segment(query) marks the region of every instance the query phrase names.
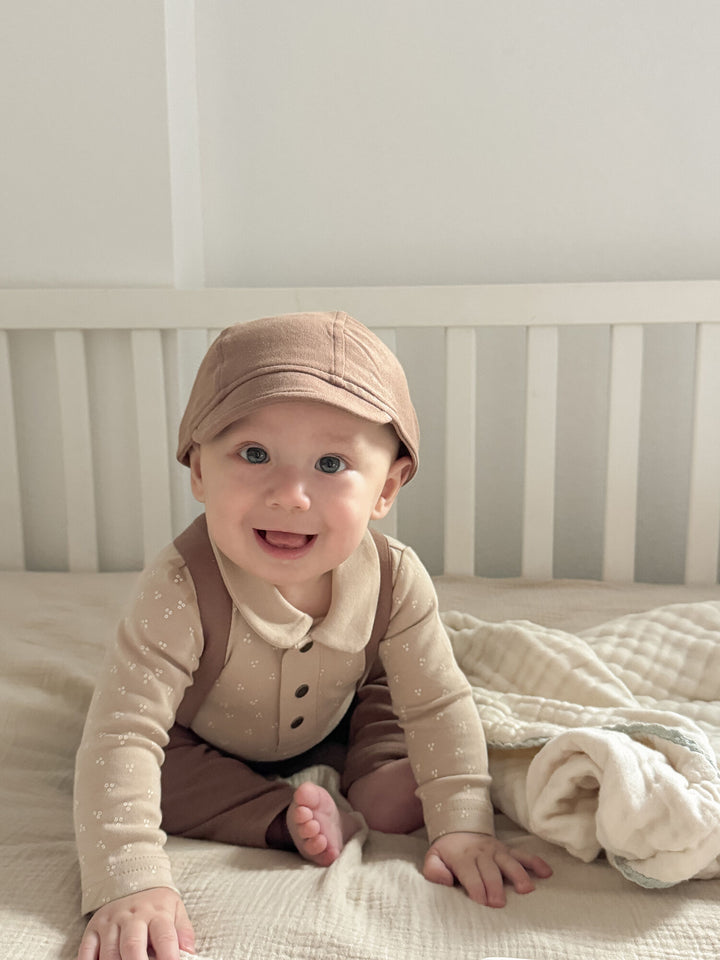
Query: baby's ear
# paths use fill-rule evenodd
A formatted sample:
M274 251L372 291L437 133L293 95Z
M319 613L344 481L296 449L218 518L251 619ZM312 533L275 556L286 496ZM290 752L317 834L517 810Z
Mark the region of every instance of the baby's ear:
M191 490L194 498L200 503L204 503L204 490L202 478L200 447L198 444L194 443L189 452L189 463L191 482Z
M384 485L371 516L372 519L381 519L386 516L393 504L401 488L411 471L412 467L412 460L408 455L395 460L391 465Z

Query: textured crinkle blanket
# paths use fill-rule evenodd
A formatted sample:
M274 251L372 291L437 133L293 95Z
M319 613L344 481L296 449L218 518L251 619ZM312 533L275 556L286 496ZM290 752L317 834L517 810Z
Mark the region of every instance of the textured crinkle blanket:
M443 615L457 658L470 681L489 744L494 801L498 809L539 836L588 862L602 852L624 876L645 887L669 886L691 878L707 879L720 874L720 603L715 601L661 607L648 613L630 615L575 635L523 621L484 622L454 611Z

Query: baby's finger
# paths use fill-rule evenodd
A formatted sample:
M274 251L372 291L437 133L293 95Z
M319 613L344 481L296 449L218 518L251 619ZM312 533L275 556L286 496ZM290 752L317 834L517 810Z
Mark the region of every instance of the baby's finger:
M146 923L140 919L123 923L120 931L119 942L119 956L124 960L148 960L148 928Z
M471 900L482 905L497 908L504 907L506 902L502 873L498 865L492 859L476 859L472 861L463 863L456 871L457 879Z
M100 948L100 936L95 930L88 928L83 937L80 944L77 960L97 960Z
M547 862L537 855L513 848L512 854L526 869L530 870L537 876L541 878L546 878L552 875L553 871Z
M517 893L523 894L532 892L535 888L534 884L525 867L516 856L514 851L509 851L499 854L496 859L499 867L503 875L513 886Z
M116 923L104 924L98 933L100 941L99 946L99 960L115 960L122 955L120 945L120 929Z
M178 943L180 949L188 953L195 953L195 933L183 902L179 901L175 917L175 926L177 931Z
M504 886L504 878L502 870L497 860L492 861L480 861L480 869L486 891L487 905L494 908L503 908L506 904L506 896Z
M154 949L157 960L179 960L179 949L177 932L174 924L169 917L163 916L151 920L148 930L148 939ZM144 956L138 960L145 960ZM126 958L123 953L123 960Z
M424 861L423 872L424 877L431 882L447 886L453 886L455 881L455 877L453 873L447 866L437 852L432 847L428 852Z

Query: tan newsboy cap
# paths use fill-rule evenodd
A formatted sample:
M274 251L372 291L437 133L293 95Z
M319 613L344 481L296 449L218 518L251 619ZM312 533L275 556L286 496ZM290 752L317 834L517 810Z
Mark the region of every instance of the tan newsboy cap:
M402 366L389 348L363 324L343 312L315 312L280 315L236 324L224 330L212 344L200 365L180 427L177 460L188 466L191 444L211 441L231 424L254 409L269 403L298 399L324 402L375 423L391 423L413 461L407 481L417 472L419 433L417 419Z

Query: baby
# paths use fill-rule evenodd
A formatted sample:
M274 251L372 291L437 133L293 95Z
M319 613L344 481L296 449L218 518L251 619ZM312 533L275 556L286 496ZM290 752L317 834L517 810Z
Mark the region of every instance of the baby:
M270 318L231 326L213 343L201 365L179 430L178 460L189 467L192 491L205 513L192 527L206 547L217 603L202 609L198 568L189 561L182 537L162 551L140 579L135 599L107 656L88 715L76 765L75 820L83 889L83 912L93 912L79 950L79 960L109 956L145 960L151 946L159 960L178 960L179 949L194 952L194 934L163 847L167 833L251 846L292 849L321 867L332 863L358 828L358 812L372 829L405 834L425 825L430 843L422 872L429 881L449 885L458 882L480 905L504 906L504 878L522 893L534 889L528 870L543 878L552 872L542 859L509 848L494 837L485 740L468 683L453 659L430 578L412 550L392 539L376 543L368 523L383 518L418 466L418 428L404 373L391 351L363 325L343 313L309 313ZM210 652L208 619L226 604L229 612L218 675L189 718L184 711ZM317 762L337 765L351 813L323 787L307 780L294 789L284 776ZM391 603L384 623L378 609L384 590Z

